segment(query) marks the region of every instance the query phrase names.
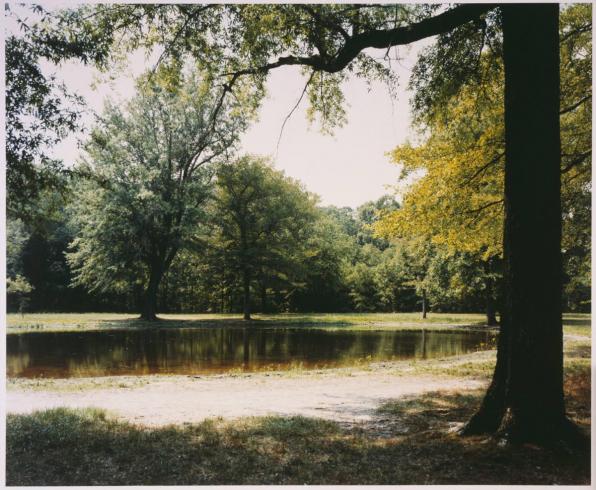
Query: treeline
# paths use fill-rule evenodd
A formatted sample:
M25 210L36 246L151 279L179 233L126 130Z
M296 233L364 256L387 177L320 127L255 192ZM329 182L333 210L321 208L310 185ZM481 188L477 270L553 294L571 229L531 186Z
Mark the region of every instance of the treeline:
M152 321L158 312L243 312L246 319L251 312L348 311L487 311L487 323L495 323L502 296L503 163L504 153L503 65L496 53L483 53L476 64L483 77L469 79L444 103L424 111L425 104L414 104L416 125L421 137L419 145L403 144L392 152L392 161L401 165L403 177L415 175L400 203L388 196L353 209L319 206L317 198L262 157L238 156L239 139L254 120L262 93L243 79L234 86L234 97L220 98L212 89L217 82L206 67L185 62L161 66L137 80L136 96L126 104L107 104L85 145L82 159L67 170L45 157L45 149L61 139L65 130L76 126L72 106L55 106L51 81L35 70L37 61L30 47L12 37L7 44L7 90L9 183L7 237L8 311L133 311ZM590 309L591 201L591 94L591 29L590 10L585 5L564 9L561 19L561 108L564 306L570 312ZM435 97L433 80L422 71L413 79L421 94ZM32 117L50 113L31 126Z
M316 206L316 197L262 159L246 157L234 163L221 165L209 188L209 197L203 202L205 218L193 231L191 239L176 255L160 282L156 297L156 310L160 312L357 312L436 311L486 311L491 322L500 304L501 265L499 259L488 263L465 253L450 254L446 248L416 240L387 240L374 236L374 225L382 214L398 208L398 203L390 196L366 203L356 209ZM120 243L89 214L78 215L82 202L74 201L81 191L74 189L90 184L80 177L70 182L68 194L49 194L45 199L54 209L47 219L33 227L25 226L21 220L8 220L8 274L12 283L8 305L10 311L143 311L149 273L134 260L140 245L132 241ZM100 253L93 258L81 232L80 220L89 221L113 248L129 255L127 277L117 274L117 265L104 263ZM566 304L570 310L584 310L590 287L573 280L566 289ZM81 268L103 267L102 274L112 275L113 285L105 288L94 288L81 277ZM118 225L107 214L95 216L105 220L104 225ZM81 263L81 248L89 254Z

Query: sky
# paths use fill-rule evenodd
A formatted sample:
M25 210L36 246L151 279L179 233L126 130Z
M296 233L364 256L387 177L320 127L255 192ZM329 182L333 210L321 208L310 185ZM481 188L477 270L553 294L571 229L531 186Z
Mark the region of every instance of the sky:
M399 79L397 98L392 100L385 85L375 81L369 86L364 80L354 78L343 85L347 106L347 124L330 136L321 133L316 122L310 125L306 117L307 102L305 97L286 124L280 141L280 131L284 121L300 97L306 81L298 67L284 67L276 69L270 74L267 99L263 102L258 120L241 139L241 152L271 156L276 168L284 171L286 175L302 181L308 190L320 196L322 205L350 206L355 208L365 202L393 192L391 186L396 184L400 171L398 166L390 162L387 153L413 135L410 129L409 92L405 89L421 43L392 49L392 57L399 57L400 61L392 61L392 67ZM100 112L107 97L117 100L131 98L134 92L134 78L153 65L153 59L147 60L143 53L137 52L130 55L128 64L123 74L108 82L95 69L76 62L69 62L57 67L45 63L44 70L48 73L55 73L71 91L84 97L90 111ZM71 166L77 159L80 151L77 142L85 135L73 135L54 148L53 155ZM83 121L88 126L92 124L93 118L90 113ZM383 56L385 51L373 51L374 56Z

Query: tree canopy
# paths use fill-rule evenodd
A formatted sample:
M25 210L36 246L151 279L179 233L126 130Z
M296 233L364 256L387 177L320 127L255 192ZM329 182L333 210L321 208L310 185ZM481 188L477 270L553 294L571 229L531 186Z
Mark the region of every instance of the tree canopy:
M402 165L402 177L413 179L405 194L402 208L384 216L377 226L377 232L384 236L425 236L437 244L447 246L451 251L476 254L485 260L502 255L504 206L503 200L505 141L502 62L490 50L479 62L479 71L485 75L479 79L473 79L459 87L457 93L442 102L441 108L428 107L424 116L419 108L419 129L423 144L415 146L409 143L397 147L391 154L392 162ZM591 26L591 9L586 5L574 5L563 10L560 23L561 39L561 154L563 217L563 250L569 277L579 278L575 273L578 260L589 261L590 245L584 234L590 229L591 163L591 71L585 68L591 65L591 35L587 26Z
M240 132L244 130L251 116L250 108L230 99L220 108L218 117L213 120L213 112L220 102L197 70L186 71L181 69L174 79L170 71L144 76L138 83L138 94L123 109L113 104L107 105L100 123L95 127L86 148L87 157L77 166L77 172L87 178L78 188L72 207L73 221L79 231L68 259L76 272L75 283L104 291L129 284L131 275L145 290L146 302L143 313L150 320L155 316L156 296L160 281L179 250L187 245L198 222L204 219L203 205L209 193L210 164L232 156Z
M272 168L264 160L251 157L244 157L236 161L224 164L218 168L215 195L215 208L212 213L212 219L215 226L213 237L215 241L214 246L220 250L220 260L224 261L228 268L234 271L241 282L244 296L243 307L245 319L250 319L250 294L252 281L258 281L264 290L276 283L279 291L281 284L287 287L298 281L303 273L301 264L307 253L306 246L311 223L314 219L314 198L306 193L301 185Z

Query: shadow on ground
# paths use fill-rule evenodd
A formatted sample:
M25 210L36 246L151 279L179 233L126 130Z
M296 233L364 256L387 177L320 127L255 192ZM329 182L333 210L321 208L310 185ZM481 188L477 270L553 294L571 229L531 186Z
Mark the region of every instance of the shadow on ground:
M366 425L347 427L322 419L298 417L261 417L227 421L216 419L197 424L157 429L149 429L116 421L101 411L56 409L28 415L9 415L7 431L7 485L78 485L305 484L590 484L590 454L546 450L531 446L503 447L486 438L462 438L447 430L464 422L479 404L482 393L475 391L460 393L430 392L421 397L387 401L379 409L377 418ZM570 412L587 430L590 422L589 367L568 375L566 383Z

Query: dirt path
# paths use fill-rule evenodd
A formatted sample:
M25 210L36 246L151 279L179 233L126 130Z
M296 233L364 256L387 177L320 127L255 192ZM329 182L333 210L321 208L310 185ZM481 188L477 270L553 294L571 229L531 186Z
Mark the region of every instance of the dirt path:
M119 418L144 425L154 426L198 422L206 418L215 417L233 418L245 416L279 415L283 416L296 415L326 418L346 424L368 422L373 418L377 407L386 400L437 390L459 390L483 387L485 383L477 380L443 379L427 376L397 376L385 373L363 371L344 375L315 375L301 374L294 376L274 376L263 373L231 377L147 376L147 383L140 386L87 389L75 392L50 390L35 390L12 387L7 394L7 413L24 413L55 407L95 407L107 409Z

